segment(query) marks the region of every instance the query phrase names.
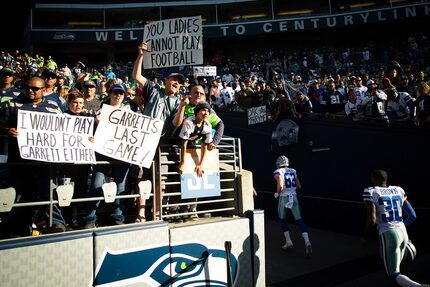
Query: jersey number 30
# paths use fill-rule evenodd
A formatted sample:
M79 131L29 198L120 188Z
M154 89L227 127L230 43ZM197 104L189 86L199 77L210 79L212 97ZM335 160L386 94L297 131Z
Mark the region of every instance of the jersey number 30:
M387 196L380 196L378 200L379 205L383 205L385 210L385 214L382 214L382 220L387 223L395 221L400 222L398 221L402 221L402 198L399 196L395 196L391 197Z

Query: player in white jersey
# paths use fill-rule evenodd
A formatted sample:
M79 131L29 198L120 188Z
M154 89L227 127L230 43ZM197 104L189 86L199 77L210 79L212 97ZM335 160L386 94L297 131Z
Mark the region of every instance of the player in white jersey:
M275 194L275 198L279 198L278 207L278 215L281 221L281 225L286 241L282 248L285 250L293 246L289 231L287 220L286 218L288 210L292 211L293 216L301 231L305 244L306 255L310 257L312 253L312 249L306 225L301 217L299 202L297 197L296 190L302 188L295 169L289 167L289 159L285 156L279 156L276 162L277 169L274 172L274 176L277 183L277 190Z
M416 214L412 207L408 201L404 190L398 186L387 186L387 173L383 170L374 170L371 174L371 181L374 186L365 188L363 192L363 199L365 203L367 212L367 229L376 224L378 230L380 242L381 255L387 274L400 286L409 287L414 286L419 287L428 285L415 282L406 276L400 273L400 264L410 250L408 247L412 246L409 240L406 227L416 219Z

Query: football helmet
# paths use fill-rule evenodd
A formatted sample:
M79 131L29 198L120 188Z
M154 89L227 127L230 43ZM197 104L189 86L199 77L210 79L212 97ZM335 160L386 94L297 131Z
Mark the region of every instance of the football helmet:
M289 161L287 157L282 155L283 156L279 156L276 161L276 167L278 168L285 167L289 166Z

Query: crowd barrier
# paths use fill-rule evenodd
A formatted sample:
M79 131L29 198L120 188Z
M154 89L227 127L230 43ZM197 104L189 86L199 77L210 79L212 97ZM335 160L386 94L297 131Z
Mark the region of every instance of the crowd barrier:
M247 217L216 219L198 224L185 225L173 227L163 221L154 221L141 224L105 227L91 230L84 230L17 239L11 239L0 242L0 279L3 286L71 286L183 286L187 285L198 286L265 286L264 212L256 210L247 212ZM227 249L227 245L232 247Z
M168 220L174 217L191 215L192 214L183 208L191 203L181 199L180 175L178 171L179 149L176 145L160 145L154 159L151 177L152 187L148 194L144 195L142 190L135 192L133 184L126 186L131 186L131 190L126 190L123 195L113 195L114 199L106 197L111 195L102 195L95 197L81 197L61 198L57 197L59 179L54 177L54 170L58 168L58 164L52 165L43 162L33 163L0 163L0 170L3 180L8 176L7 172L10 167L34 165L50 165L50 193L49 200L28 202L17 202L15 191L5 187L0 194L0 201L2 205L0 212L8 212L13 208L49 205L50 209L49 223L52 227L52 214L53 206L58 204L65 207L78 203L93 201L100 201L111 202L116 199L129 199L133 200L145 196L149 197L147 203L151 219L157 219ZM239 194L246 189L248 194L252 185L252 180L247 182L248 187L238 186L246 173L248 178L252 175L242 170L241 161L240 139L224 136L218 146L217 151L219 164L220 184L221 196L204 198L194 202L198 207L197 214L208 216L216 215L229 216L243 214L244 208L253 209L253 204L244 204L240 200L245 197ZM97 165L120 164L120 161L98 161ZM5 160L7 157L7 148L3 154ZM176 211L173 215L172 210Z
M220 178L220 197L199 198L197 212L202 217L197 221L180 224L171 224L167 222L172 216L187 216L190 212L168 213L174 208L179 209L189 203L180 200L180 177L177 169L179 150L177 146L160 145L153 162L152 175L153 187L150 192L149 206L154 220L138 224L128 224L70 231L66 232L0 240L0 262L3 267L0 271L0 279L3 286L142 286L182 286L188 284L215 286L265 286L264 211L254 210L252 173L242 169L240 139L223 136L217 150ZM8 203L2 197L3 214L15 208L31 207L49 205L52 215L52 207L62 201L55 198L56 180L51 176L50 200L33 202L16 202L15 197ZM68 204L107 199L101 196L89 198L70 198ZM114 197L121 199L136 199L142 195L133 193ZM19 164L0 163L0 170L5 171ZM119 162L97 162L97 164L115 164ZM1 195L6 194L6 189L1 189ZM44 166L49 163L36 163ZM161 199L169 197L169 201Z

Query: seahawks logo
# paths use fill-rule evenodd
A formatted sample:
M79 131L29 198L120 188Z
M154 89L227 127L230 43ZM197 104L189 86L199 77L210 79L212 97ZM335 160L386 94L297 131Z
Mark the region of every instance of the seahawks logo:
M200 243L194 242L176 245L168 245L153 247L146 249L127 251L112 251L106 250L96 270L94 282L91 286L171 286L175 287L190 286L227 286L227 258L225 250L208 248ZM236 281L238 270L238 264L237 257L232 253L230 257L231 274L234 282Z

